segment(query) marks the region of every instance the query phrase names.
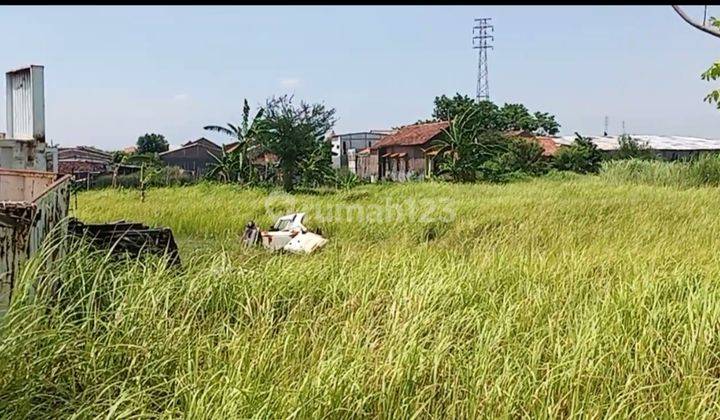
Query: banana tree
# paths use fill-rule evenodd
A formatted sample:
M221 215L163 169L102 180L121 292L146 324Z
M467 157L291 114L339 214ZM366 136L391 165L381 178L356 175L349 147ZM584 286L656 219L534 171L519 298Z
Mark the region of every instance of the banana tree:
M231 137L238 143L230 147L229 151L223 150L222 156L215 159L219 162L213 166L210 172L225 178L226 181L236 180L240 182L251 182L256 180L258 175L252 163L252 156L257 155L261 149L261 145L257 139L261 129L264 111L261 107L254 116L250 119L250 107L246 98L244 101L242 123L238 125L227 123L227 127L216 125L209 125L204 127L205 130L217 132Z

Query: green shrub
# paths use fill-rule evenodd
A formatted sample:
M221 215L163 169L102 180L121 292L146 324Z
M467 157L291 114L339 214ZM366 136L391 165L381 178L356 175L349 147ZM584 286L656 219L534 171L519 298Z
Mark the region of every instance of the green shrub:
M501 154L495 159L503 170L507 173L521 173L529 175L539 175L547 172L549 168L549 164L547 160L543 155L543 148L536 142L520 138L510 138L508 141L507 151Z
M361 184L362 182L360 178L358 178L356 174L352 172L347 168L341 168L335 171L334 176L335 184L337 188L349 190Z
M603 158L602 152L598 148L590 139L583 137L576 133L576 138L573 144L567 147L562 147L555 156L554 167L559 170L570 171L581 173L595 173L599 172Z
M619 147L613 156L613 159L635 159L648 160L657 159L658 157L652 150L647 142L643 142L626 134L622 134L618 139Z

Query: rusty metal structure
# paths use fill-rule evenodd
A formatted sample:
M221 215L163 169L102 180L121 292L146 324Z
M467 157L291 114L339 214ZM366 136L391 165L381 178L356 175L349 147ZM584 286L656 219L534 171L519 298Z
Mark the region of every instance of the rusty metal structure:
M96 249L108 250L115 256L128 255L137 257L143 254L151 254L159 256L167 255L169 267L177 266L181 264L178 247L171 229L167 228L152 228L141 223L121 221L111 223L93 224L87 224L73 218L69 220L68 230L70 234L86 240Z
M54 173L26 170L17 170L0 168L0 314L9 304L21 264L33 255L40 247L48 234L56 228L61 236L67 228L66 218L70 201L70 175L62 176Z
M27 169L41 171L57 171L57 148L50 147L46 144L45 123L44 78L44 66L32 65L27 67L6 72L6 119L7 132L5 138L0 141L0 167L11 169Z

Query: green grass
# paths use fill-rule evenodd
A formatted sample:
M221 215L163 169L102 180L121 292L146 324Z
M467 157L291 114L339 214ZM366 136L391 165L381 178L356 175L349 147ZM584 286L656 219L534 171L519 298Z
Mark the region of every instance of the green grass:
M80 194L76 215L87 221L137 220L172 227L180 244L185 270L174 274L156 260L109 262L80 250L49 275L44 284L63 282L58 301L27 293L18 298L0 326L0 412L11 417L106 416L215 418L266 417L561 417L570 416L715 417L720 407L720 234L720 191L714 188L679 188L609 183L597 177L558 177L504 185L420 184L365 186L345 192L296 196L296 209L309 209L307 225L321 227L330 241L325 249L311 256L271 255L260 249L243 249L238 242L245 222L252 218L264 226L272 222L263 205L267 192L212 185L150 190L143 204L137 192L104 190ZM396 222L321 221L318 213L343 205L394 205L415 199L420 213L436 218L426 224L409 217ZM37 262L25 270L24 287L44 269ZM292 210L275 203L276 211Z
M720 155L704 154L695 159L688 161L676 161L672 162L662 161L645 161L636 159L608 161L603 164L601 175L602 179L611 183L632 183L661 186L670 186L684 188L706 186L720 186Z

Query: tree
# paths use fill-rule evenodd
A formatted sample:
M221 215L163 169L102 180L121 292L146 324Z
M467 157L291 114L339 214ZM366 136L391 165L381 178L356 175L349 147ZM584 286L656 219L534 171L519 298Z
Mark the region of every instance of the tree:
M451 99L445 95L436 97L434 101L434 108L432 116L435 120L447 121L459 116L470 108L474 108L476 104L475 100L466 95L461 95L459 92Z
M286 191L293 191L297 176L305 178L314 177L318 171L323 172L331 167L331 160L323 157L324 150L330 152L329 143L324 136L332 129L335 122L335 109L328 109L322 104L308 104L302 100L298 106L294 105L292 96L284 95L277 98L273 97L267 101L262 133L261 142L265 150L277 156L279 167L282 173L283 186ZM308 167L310 160L314 165ZM328 142L328 148L322 145Z
M560 124L555 120L555 116L551 115L548 113L535 112L534 116L537 122L539 129L539 133L547 135L555 135L559 132Z
M457 93L453 98L444 95L436 97L434 101L433 120L449 121L460 116L469 109L475 109L472 118L472 122L468 121L466 123L476 126L478 130L496 131L525 130L535 133L553 135L558 133L560 126L552 115L548 113L536 112L532 115L523 104L504 104L501 108L489 100L477 102L468 96Z
M250 107L246 98L244 99L243 112L241 124L235 125L227 122L227 127L212 125L205 126L204 129L224 134L233 138L238 143L231 152L226 153L223 149L222 157L215 159L219 162L213 166L209 172L210 176L220 175L226 182L233 180L251 182L257 179L257 172L252 164L252 158L260 152L261 146L259 139L259 134L262 129L262 119L264 111L261 107L252 119L250 119Z
M678 6L673 5L673 8L683 20L692 26L704 32L716 37L720 38L720 21L714 17L709 18L710 26L697 22L692 19ZM720 76L720 61L716 61L705 72L701 74L701 79L706 81L717 80ZM718 109L720 109L720 89L717 89L710 92L703 100L711 103L715 102Z
M500 111L501 130L524 130L532 132L537 131L539 127L537 121L524 105L520 104L504 104Z
M149 133L151 134L146 133L145 135L141 136L137 139L137 154L152 153L161 153L169 150L169 145L164 136L159 134Z
M576 138L572 145L560 149L555 157L555 167L560 170L572 171L580 173L596 173L599 171L601 162L603 157L602 153L592 141L590 138L583 137L576 132Z

